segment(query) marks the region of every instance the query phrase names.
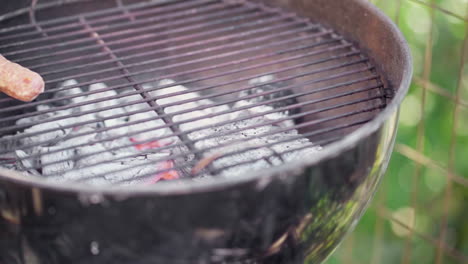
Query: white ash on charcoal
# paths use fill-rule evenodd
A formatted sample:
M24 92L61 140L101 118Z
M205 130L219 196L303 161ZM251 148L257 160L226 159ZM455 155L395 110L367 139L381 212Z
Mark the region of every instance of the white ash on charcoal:
M233 106L224 105L212 106L217 102L207 99L198 99L201 95L168 79L155 84L146 84L142 86L164 109L165 116L160 116L137 94L122 96L134 90L119 92L109 89L102 82L86 87L78 87L78 81L70 80L63 83L65 88L55 94L55 98L72 97L58 103L36 106L39 114L18 120L16 124L28 126L19 135L28 135L17 139L13 136L5 136L14 140L2 141L0 148L13 150L0 158L4 167L28 172L55 181L80 181L95 185L111 184L151 184L163 180L172 180L184 177L192 177L193 169L205 160L211 160L195 176L233 177L259 169L267 168L312 154L320 149L293 129L294 123L288 116L297 113L292 110L274 111L275 109L297 103L294 99L254 106L270 100L291 95L291 91L274 91L286 84L273 84L274 76L270 75L251 80L250 85L257 88L239 92L239 98L267 92L271 93L236 102ZM178 129L186 133L196 151L200 153L202 160L196 160L195 156L173 132ZM70 106L69 109L53 111L55 106ZM176 123L177 127L166 124L163 119ZM94 92L88 95L77 96L85 92ZM168 158L175 155L180 156L174 159ZM206 168L215 172L211 174Z
M284 88L287 84L283 82L273 82L274 76L270 75L266 75L261 77L253 79L249 82L251 89L243 90L239 93L239 98L246 98L235 103L233 107L235 109L244 109L248 107L247 111L241 110L235 113L231 117L231 119L243 116L248 116L256 114L269 112L264 117L269 120L283 120L273 125L277 126L278 125L284 127L292 127L295 123L290 119L284 120L286 116L297 114L300 111L296 108L280 111L274 111L278 108L286 108L286 107L297 103L297 100L293 98L289 98L282 100L278 100L271 102L273 100L283 98L292 95L292 91L286 89L275 91L276 89Z
M28 157L31 155L29 155L25 152L21 150L16 150L15 153L17 158L22 159L20 163L19 161L17 164L20 170L28 172L34 175L38 176L41 174L36 170L37 162L37 161Z
M297 103L295 100L290 100L285 103L269 105L269 104L249 108L235 112L230 116L228 120L238 120L228 124L207 129L189 134L192 139L209 138L205 140L199 140L196 144L197 149L210 149L203 155L207 158L216 156L209 169L219 176L226 177L232 177L260 169L267 168L311 155L321 150L321 146L315 146L307 139L300 136L297 130L293 129L294 122L286 117L292 113L288 111L269 113L276 108L283 107ZM285 96L290 93L281 92L281 96L273 94L266 96L256 97L251 99L238 101L232 108L238 108ZM240 98L252 94L259 93L277 88L273 86L263 87L240 93ZM274 77L266 76L251 81L251 84L258 84L271 81ZM266 112L270 114L259 115ZM268 124L262 126L258 124Z
M194 92L189 93L186 87L180 85L176 85L150 92L152 96L162 98L155 101L162 106L174 104L177 105L169 106L164 108L165 113L171 115L173 122L181 122L193 119L197 119L196 121L190 122L185 122L179 126L181 130L186 131L196 129L202 126L211 125L228 119L229 115L218 115L217 113L229 110L228 105L223 105L211 107L205 107L213 104L212 100L202 99L196 99L201 96L198 93ZM175 83L175 81L168 79L160 81L159 85L165 87ZM202 118L215 113L217 115L212 117ZM182 114L178 114L172 115L177 112L185 112ZM186 102L184 103L178 104L178 102ZM200 110L191 110L198 108Z
M266 75L252 80L248 83L255 87L251 89L245 90L240 93L240 98L248 96L258 95L257 96L247 100L252 103L267 102L266 105L275 109L280 108L285 108L294 104L298 103L297 99L292 97L294 93L289 89L284 89L292 84L284 81L274 82L274 76L270 75ZM299 108L291 108L291 109L279 111L276 113L286 115L293 115L299 113ZM287 97L286 99L277 100L273 102L269 102L276 99L284 98Z
M146 179L148 174L154 174L152 178L156 177L159 171L166 168L159 168L162 166L155 161L156 166L138 166L152 160L160 160L167 156L165 153L158 153L134 158L122 159L105 163L99 163L99 161L87 162L81 161L81 166L79 165L73 170L66 171L63 176L59 176L57 180L78 180L87 179L86 182L98 185L100 184L117 183L133 184L140 183L150 183L151 179L144 180ZM117 157L103 157L102 160L113 160ZM97 164L94 166L88 166L91 164Z
M284 84L265 84L260 87L241 92L239 98L254 94L259 94L265 91L270 94L239 101L234 104L233 109L242 109L229 114L223 114L213 119L203 119L197 123L198 127L211 125L210 128L197 131L188 134L191 140L196 141L195 146L198 150L210 149L202 154L207 159L215 157L208 169L215 171L217 175L225 177L234 177L253 170L266 168L313 154L321 150L321 146L314 146L308 139L301 137L295 129L285 129L294 127L294 121L286 118L299 110L289 110L275 113L274 109L298 103L295 99L288 99L284 102L280 102L247 108L249 106L266 101L291 95L292 91L273 92L274 90L284 86ZM250 81L251 86L271 82L274 78L271 74ZM212 110L216 113L230 109L226 106ZM226 120L234 120L230 123L225 125L215 125ZM207 113L195 113L191 115L206 116ZM275 132L279 130L287 130L283 132ZM269 125L257 126L265 123ZM197 176L207 175L203 173ZM213 102L206 102L207 105ZM187 88L178 88L178 90Z
M18 150L4 156L4 161L17 160L15 164L3 162L4 167L25 171L38 175L42 175L54 181L61 181L89 179L85 181L92 184L106 184L114 182L142 182L146 179L139 176L151 173L157 174L160 169L158 165L141 167L134 166L152 160L163 160L166 156L170 155L170 151L159 151L155 154L148 154L139 156L142 147L138 145L135 147L131 145L156 136L163 136L168 133L167 129L156 130L151 128L165 125L153 111L147 111L144 104L136 104L125 108L119 105L140 101L141 97L137 95L132 95L114 99L119 94L112 90L107 90L106 84L98 83L89 86L86 91L96 92L92 94L61 100L65 102L37 106L37 111L47 111L49 112L18 120L16 124L23 125L33 124L17 134L26 134L30 135L15 140L15 136L8 136L14 141L4 141L2 149ZM64 89L55 94L56 99L82 94L86 90L77 87L69 89ZM70 80L63 83L64 87L77 85L76 80ZM70 109L53 111L54 107L70 105ZM93 102L79 106L72 107L74 103ZM149 130L145 133L137 134L143 129ZM135 134L131 137L124 137L129 133ZM118 114L119 118L110 118ZM132 125L126 125L130 122L136 122ZM150 120L145 122L140 122L144 119ZM52 119L59 119L54 121L47 121ZM98 111L104 108L108 110ZM134 113L138 111L143 113Z
M77 87L78 83L76 80L72 79L66 81L62 83L63 90L56 92L55 97L58 98L63 98L69 96L71 96L78 95L84 92L83 91L80 87ZM75 97L68 99L63 99L59 101L52 103L52 105L57 106L64 106L73 103L79 103L84 101L87 99L86 96L78 96L80 97ZM47 107L49 106L47 105L41 105Z
M42 174L46 175L50 175L61 174L74 168L74 163L73 159L74 155L74 150L70 149L62 150L63 146L60 144L56 146L45 147L41 148L40 155L41 153ZM56 152L52 154L49 152Z

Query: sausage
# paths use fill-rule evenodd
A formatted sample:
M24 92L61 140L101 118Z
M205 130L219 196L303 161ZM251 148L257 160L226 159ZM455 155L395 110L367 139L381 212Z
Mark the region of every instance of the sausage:
M14 98L22 101L27 102L34 100L37 96L43 92L45 86L44 81L39 74L19 65L8 60L4 57L0 55L0 91Z

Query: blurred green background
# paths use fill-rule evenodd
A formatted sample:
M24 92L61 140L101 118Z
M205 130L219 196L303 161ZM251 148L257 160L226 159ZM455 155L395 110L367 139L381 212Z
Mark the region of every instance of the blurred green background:
M468 263L468 68L466 64L468 55L467 30L468 0L371 0L375 4L397 23L408 40L414 60L414 80L409 94L402 106L399 132L396 147L388 171L370 208L356 228L325 264L361 264L432 263L449 264Z

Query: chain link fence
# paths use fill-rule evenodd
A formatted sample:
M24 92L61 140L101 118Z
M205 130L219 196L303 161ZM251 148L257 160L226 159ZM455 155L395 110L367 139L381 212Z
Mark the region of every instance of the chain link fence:
M354 232L350 234L333 256L328 260L327 264L338 264L369 263L373 264L418 263L452 264L468 263L468 64L468 0L370 0L394 20L406 37L412 50L415 71L413 83L409 94L402 106L400 127L395 150L386 176L370 208Z

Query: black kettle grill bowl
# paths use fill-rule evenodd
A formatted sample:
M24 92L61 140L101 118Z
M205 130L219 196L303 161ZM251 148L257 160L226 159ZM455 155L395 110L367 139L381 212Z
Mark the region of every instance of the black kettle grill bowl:
M340 139L330 143L318 155L267 170L229 179L213 179L203 182L184 181L163 183L152 186L114 187L95 187L72 183L56 184L8 170L0 169L0 263L56 264L71 263L133 263L303 263L306 258L312 263L320 263L333 251L345 235L356 224L372 197L389 161L393 147L398 119L398 107L407 91L412 73L410 56L405 41L392 22L365 0L253 0L249 1L224 1L220 2L262 3L268 8L278 8L295 13L332 29L360 48L382 76L385 106L381 111L373 112L371 121L338 132ZM122 1L72 1L58 5L56 1L39 1L37 7L42 17L60 17L66 9L71 14L91 11L98 6L102 9ZM0 12L8 15L0 17L0 25L4 28L30 23L26 1L6 1L0 8ZM306 92L311 87L295 87L293 93ZM348 108L350 112L363 108L361 104ZM305 133L325 127L313 127L300 131ZM342 123L353 122L354 116L338 121ZM319 141L327 136L316 135L311 141ZM9 101L1 107L7 107L16 102ZM302 123L314 117L305 116Z

